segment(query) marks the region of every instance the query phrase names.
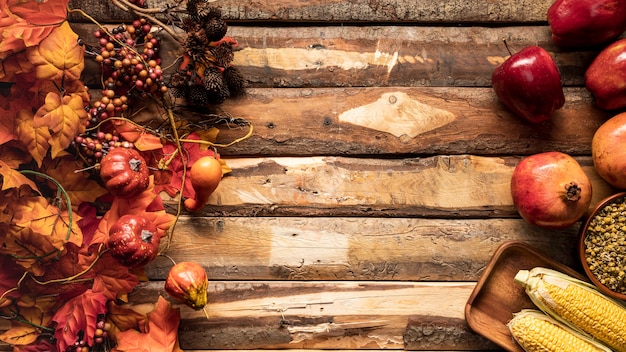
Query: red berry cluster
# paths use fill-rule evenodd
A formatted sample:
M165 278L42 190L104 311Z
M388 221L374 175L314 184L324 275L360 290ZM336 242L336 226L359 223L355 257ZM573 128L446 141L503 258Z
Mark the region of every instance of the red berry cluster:
M111 324L105 320L105 314L100 314L97 319L95 332L93 338L93 346L89 346L85 337L85 332L81 330L78 334L78 337L74 344L68 346L65 350L65 352L100 352L111 351L113 344L109 336L109 332L111 328Z
M128 109L129 101L135 96L145 96L149 94L159 96L166 92L167 88L163 80L163 72L158 55L160 42L158 37L151 32L152 26L146 19L137 19L130 25L119 25L110 31L98 30L93 34L98 40L99 50L96 54L95 60L102 65L103 80L104 84L100 101L96 101L89 111L92 119L91 124L115 116L119 116Z
M107 152L116 147L129 148L134 148L133 143L123 140L114 128L111 132L98 131L93 133L87 133L75 137L73 143L74 150L81 155L88 165L96 165Z

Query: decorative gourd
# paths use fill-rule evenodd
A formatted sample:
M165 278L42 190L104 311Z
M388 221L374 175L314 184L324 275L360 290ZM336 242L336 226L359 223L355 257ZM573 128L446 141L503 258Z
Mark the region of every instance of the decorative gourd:
M111 226L107 243L111 255L124 265L134 268L143 266L155 259L158 254L158 250L160 241L160 237L157 232L157 228L155 224L149 221L145 216L127 214L122 216Z
M123 198L131 198L137 196L148 188L149 184L149 170L144 159L137 150L129 148L118 147L109 151L102 159L100 163L100 176L106 188L115 196Z
M197 211L203 208L207 202L209 197L215 190L218 186L222 177L222 167L220 162L212 156L204 156L194 162L190 169L188 177L190 178L192 186L196 194L195 199L189 198L185 200L184 205L187 210L192 211Z
M203 308L207 303L207 298L208 278L206 272L202 266L194 262L179 262L171 268L165 282L165 288L166 292L175 299L194 309L199 310Z

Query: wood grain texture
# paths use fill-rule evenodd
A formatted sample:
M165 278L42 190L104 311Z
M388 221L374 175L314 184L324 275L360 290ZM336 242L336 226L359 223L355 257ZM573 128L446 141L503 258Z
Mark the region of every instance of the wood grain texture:
M207 216L275 216L279 215L316 216L404 216L462 218L518 216L513 206L510 191L510 180L513 170L520 159L515 157L484 157L467 155L449 156L440 155L426 158L391 159L368 159L337 157L279 158L240 158L226 160L234 172L224 178L214 193L209 197L208 205L198 213ZM590 178L593 188L594 203L615 191L595 173L590 157L580 157L579 161Z
M490 87L492 73L496 66L507 58L509 54L502 40L515 52L529 45L540 45L550 52L558 66L565 86L584 85L584 72L599 50L563 51L552 44L548 26L525 27L515 26L493 28L476 26L457 27L401 26L325 26L303 27L252 27L235 25L229 28L228 35L236 39L239 43L233 64L241 71L251 87L366 87L389 86L419 87L426 86ZM170 66L181 53L180 44L164 32L160 51L164 67ZM92 34L97 28L92 24L73 24L73 28L88 43L97 43ZM89 59L84 80L87 85L94 85L100 82L98 65ZM165 73L171 74L172 68Z
M566 105L554 115L551 121L537 125L529 124L509 112L497 99L491 88L420 88L390 87L386 88L288 89L251 89L247 97L225 102L221 108L233 116L244 118L254 125L254 134L250 139L221 150L223 155L371 155L428 155L445 154L502 155L528 155L544 151L557 150L574 155L589 155L591 151L591 139L598 126L613 114L597 109L589 92L582 88L566 88ZM223 128L219 138L221 142L231 141L245 134L245 130ZM193 114L181 108L180 114L191 118Z
M451 283L401 282L336 282L314 281L303 282L261 281L248 282L232 281L212 281L209 286L210 301L207 307L208 319L200 312L181 306L181 311L184 327L180 332L180 343L182 349L278 349L282 348L345 349L402 349L409 346L413 349L427 350L440 348L449 349L462 345L467 350L493 349L494 345L470 330L464 321L463 307L475 284L468 282ZM150 306L158 294L164 294L162 283L152 282L143 285L130 299Z
M460 0L441 2L434 2L426 0L364 0L346 1L336 0L296 1L266 0L247 2L231 0L219 0L218 4L222 10L224 18L231 21L296 22L350 22L354 23L365 22L398 22L447 23L451 24L468 23L545 23L547 10L551 2L540 0L525 0L521 1L509 0L496 1L482 0L469 2ZM107 21L132 18L129 14L121 11L107 2L95 2L88 0L72 0L69 7L88 9L93 16L102 21ZM177 3L172 1L150 0L147 5L153 8L166 8ZM70 18L75 21L85 20L79 16Z
M176 261L195 261L204 266L211 280L240 280L245 281L268 280L324 280L439 281L477 281L497 247L508 241L523 241L561 262L573 267L579 266L576 256L578 224L562 231L547 231L532 226L520 219L477 219L450 221L446 219L396 218L382 220L378 218L308 217L215 218L187 216L179 218L171 246L165 253ZM164 280L172 265L168 258L158 258L145 269L151 280Z

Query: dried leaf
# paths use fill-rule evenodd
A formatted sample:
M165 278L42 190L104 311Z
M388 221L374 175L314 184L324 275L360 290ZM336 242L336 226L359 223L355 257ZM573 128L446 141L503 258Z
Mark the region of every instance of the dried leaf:
M153 351L168 352L173 351L177 348L178 332L178 328L180 321L180 313L179 309L173 309L167 300L160 296L153 311L149 313L147 327L141 332L134 330L123 331L118 334L118 343L117 350L128 352L148 352Z
M52 158L56 158L68 147L69 147L75 136L84 133L88 119L88 114L84 109L83 101L81 95L68 95L61 97L58 93L51 92L46 96L45 103L36 113L34 125L35 129L46 125L51 132L50 144L52 148L51 153Z
M34 64L37 78L41 80L50 80L58 82L65 80L79 80L84 68L84 56L85 48L78 43L78 36L71 28L67 21L61 25L53 29L46 38L41 41L39 45L28 48L26 54L30 62Z
M97 315L106 313L106 306L107 298L101 293L88 290L82 294L68 301L59 308L53 316L52 320L57 323L54 336L57 340L57 347L59 351L65 351L68 346L72 344L78 339L78 335L80 331L84 331L84 336L88 345L92 346L96 327Z

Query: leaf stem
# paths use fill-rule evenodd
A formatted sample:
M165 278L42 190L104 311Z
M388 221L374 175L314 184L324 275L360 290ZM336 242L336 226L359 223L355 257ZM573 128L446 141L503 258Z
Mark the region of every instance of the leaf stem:
M39 172L31 170L21 170L20 172L23 174L29 174L41 177L46 179L50 181L56 185L58 191L60 191L64 198L67 207L68 215L68 231L65 240L69 242L72 232L73 219L72 221L73 213L70 199L68 193L58 181L52 177L44 173Z

